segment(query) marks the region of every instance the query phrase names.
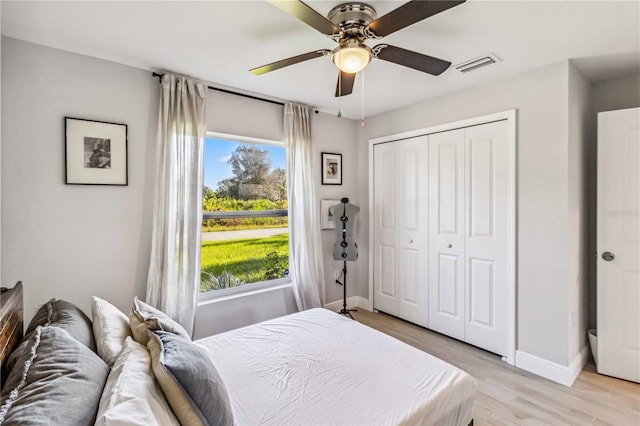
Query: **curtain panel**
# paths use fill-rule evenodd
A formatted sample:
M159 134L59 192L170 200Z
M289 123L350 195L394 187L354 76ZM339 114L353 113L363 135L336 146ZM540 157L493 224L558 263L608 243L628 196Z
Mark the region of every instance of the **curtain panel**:
M166 74L162 77L157 145L157 180L156 184L152 247L146 301L164 312L183 326L188 332L192 333L200 279L200 255L202 212L203 163L203 146L206 133L205 112L207 90L205 85L180 76Z
M310 123L312 110L307 106L287 102L284 111L284 124L287 170L287 188L289 208L289 267L298 309L304 310L321 306L324 278L319 211L319 204L316 194L316 171L314 166Z

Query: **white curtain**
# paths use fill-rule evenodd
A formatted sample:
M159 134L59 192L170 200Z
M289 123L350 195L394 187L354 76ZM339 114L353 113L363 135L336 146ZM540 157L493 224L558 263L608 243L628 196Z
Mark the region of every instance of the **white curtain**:
M319 214L319 205L316 195L316 178L311 141L311 130L310 126L311 112L309 107L292 103L286 103L284 114L284 125L287 167L287 186L289 210L289 269L299 310L304 310L321 306L324 279Z
M200 253L202 214L203 147L206 130L205 117L206 85L178 76L165 74L162 78L157 146L157 174L151 258L148 280L146 301L164 312L183 326L188 332L192 334L200 277Z

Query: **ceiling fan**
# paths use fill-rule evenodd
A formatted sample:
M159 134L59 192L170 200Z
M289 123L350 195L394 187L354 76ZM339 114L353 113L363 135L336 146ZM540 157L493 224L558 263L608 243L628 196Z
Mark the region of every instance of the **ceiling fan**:
M382 38L408 26L461 4L467 0L414 0L406 3L378 19L374 8L364 3L358 2L343 3L333 8L326 18L301 1L268 0L269 2L337 42L339 46L335 50L322 49L295 56L249 70L255 75L259 75L315 58L331 55L333 63L339 68L338 84L335 93L336 97L352 94L356 73L364 69L373 57L437 76L444 72L451 64L447 61L383 43L371 48L365 44L365 40Z

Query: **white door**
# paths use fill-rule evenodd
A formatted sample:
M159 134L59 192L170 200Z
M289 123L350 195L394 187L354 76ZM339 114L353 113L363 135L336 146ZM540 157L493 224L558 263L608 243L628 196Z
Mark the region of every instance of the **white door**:
M598 174L597 241L597 298L598 372L640 383L640 186L640 108L607 112L598 114Z
M397 208L398 203L397 196L397 152L394 142L374 145L374 210L373 223L374 231L373 236L374 258L370 261L374 263L373 279L374 283L374 308L394 315L398 315L398 305L397 300L398 296L397 269L397 231L398 227Z
M471 344L501 355L506 355L507 347L507 319L508 307L507 294L508 272L508 231L509 215L508 192L508 152L507 121L496 122L465 128L465 212L464 217L465 239L464 243L465 251L465 341Z
M464 266L465 262L464 203L465 185L464 178L465 162L464 129L460 129L429 135L429 206L430 210L429 221L429 325L431 329L464 341L465 316L464 311Z
M420 325L428 326L427 283L428 213L427 179L428 149L427 137L418 137L374 146L374 308L395 315Z

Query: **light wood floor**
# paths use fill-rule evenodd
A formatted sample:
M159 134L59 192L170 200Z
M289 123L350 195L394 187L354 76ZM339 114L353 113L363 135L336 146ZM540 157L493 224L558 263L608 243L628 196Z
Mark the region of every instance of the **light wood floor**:
M584 425L640 425L640 385L597 374L592 361L587 365L571 388L563 386L509 365L493 354L388 315L361 310L352 314L356 320L446 361L470 373L478 381L474 409L474 425L512 425L516 424L531 425L551 424Z

